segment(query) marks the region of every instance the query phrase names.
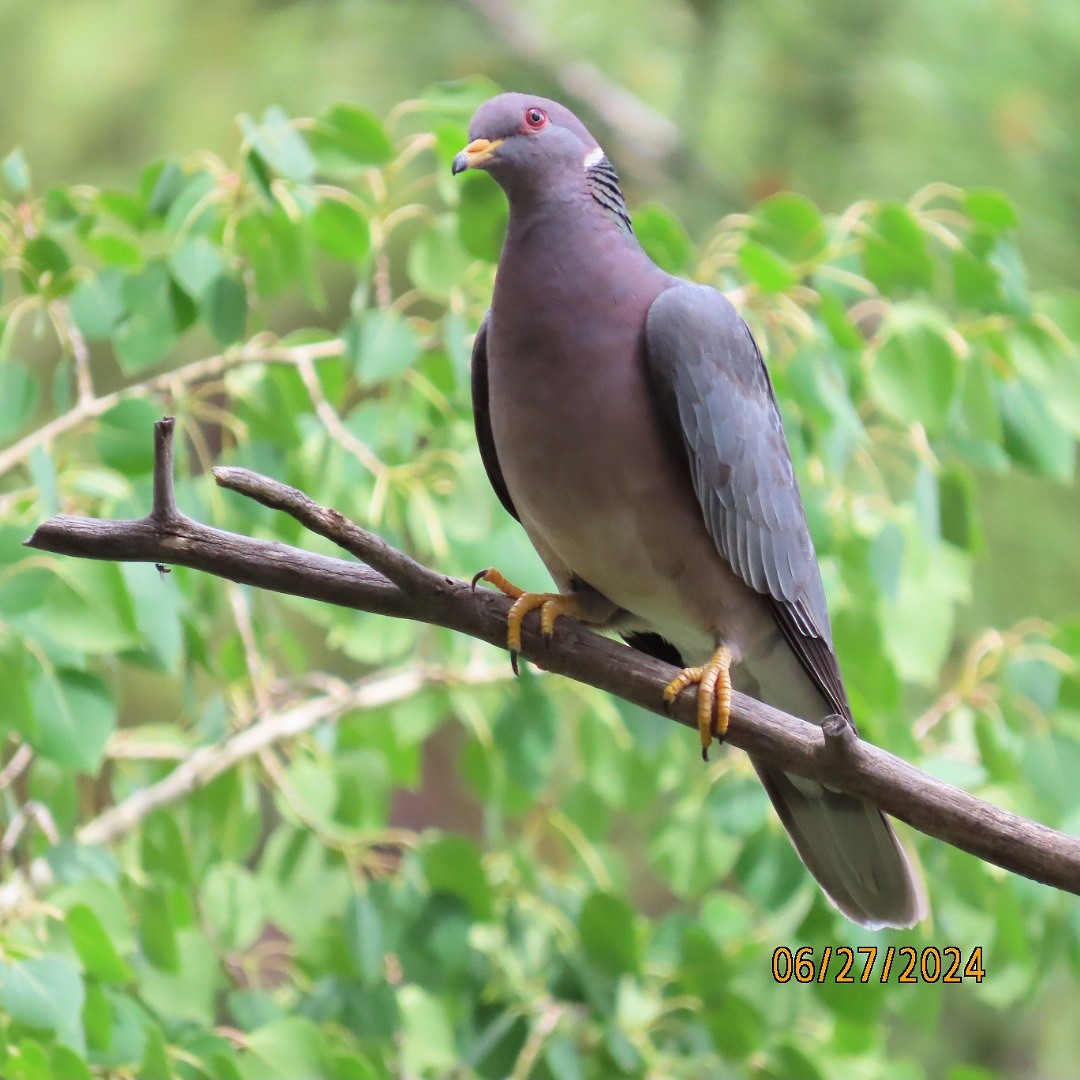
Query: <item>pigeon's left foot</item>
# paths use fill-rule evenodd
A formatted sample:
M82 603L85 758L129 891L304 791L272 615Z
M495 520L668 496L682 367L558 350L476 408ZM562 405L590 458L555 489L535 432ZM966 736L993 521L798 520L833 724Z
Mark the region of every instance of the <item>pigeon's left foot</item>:
M480 580L486 581L515 601L507 616L507 646L510 652L513 671L518 674L518 658L521 648L521 629L524 616L536 609L540 610L542 634L548 639L552 636L556 619L563 615L581 619L585 616L575 596L556 593L529 593L512 584L502 573L492 567L475 574L471 582L474 588Z
M703 760L708 761L708 750L714 736L722 741L727 730L730 716L732 686L730 677L731 651L727 645L720 645L705 666L685 668L668 684L663 693L664 703L671 705L685 687L698 683L697 716Z

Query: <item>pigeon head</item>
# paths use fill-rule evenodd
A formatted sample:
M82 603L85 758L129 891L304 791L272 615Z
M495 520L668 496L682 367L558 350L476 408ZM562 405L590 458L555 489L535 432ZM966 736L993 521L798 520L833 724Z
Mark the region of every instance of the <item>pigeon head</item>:
M452 170L455 175L471 167L488 171L510 196L557 189L570 184L580 188L587 171L604 159L603 150L575 115L559 103L539 96L517 93L505 93L486 102L475 114L469 126L469 144L454 158Z

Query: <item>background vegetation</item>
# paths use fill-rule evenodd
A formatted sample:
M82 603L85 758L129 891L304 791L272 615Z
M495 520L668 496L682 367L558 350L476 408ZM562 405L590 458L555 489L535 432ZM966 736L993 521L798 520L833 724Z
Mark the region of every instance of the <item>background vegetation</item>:
M516 580L542 585L543 570L488 488L471 439L468 344L489 294L504 208L488 178L448 176L469 112L499 84L560 96L587 117L621 168L642 240L664 266L733 291L764 342L792 436L856 714L867 737L981 795L1061 829L1080 830L1080 635L1072 483L1080 413L1080 300L1076 293L1075 5L886 3L642 3L631 22L620 5L159 3L0 5L0 259L0 681L4 694L0 772L0 1074L18 1080L102 1076L252 1078L485 1077L989 1077L1069 1074L1080 926L1075 900L999 873L938 843L918 842L934 917L913 933L869 935L836 916L803 873L742 756L729 751L702 768L688 734L582 688L530 672L511 682L505 655L437 631L251 592L192 573L44 558L20 547L33 525L55 511L138 517L149 507L150 422L167 411L181 420L181 506L216 526L315 545L291 523L215 489L206 472L216 460L248 465L306 490L452 574L495 563ZM777 985L770 976L773 948L871 943L982 947L986 978L961 985ZM240 759L232 736L292 723L304 731Z

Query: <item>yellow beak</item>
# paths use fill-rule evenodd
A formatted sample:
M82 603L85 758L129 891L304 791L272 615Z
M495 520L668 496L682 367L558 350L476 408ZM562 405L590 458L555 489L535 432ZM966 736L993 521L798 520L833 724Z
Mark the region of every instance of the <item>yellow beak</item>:
M467 169L481 166L487 163L494 155L495 150L503 143L503 139L491 140L483 138L478 138L471 141L454 159L452 165L452 173L456 175Z

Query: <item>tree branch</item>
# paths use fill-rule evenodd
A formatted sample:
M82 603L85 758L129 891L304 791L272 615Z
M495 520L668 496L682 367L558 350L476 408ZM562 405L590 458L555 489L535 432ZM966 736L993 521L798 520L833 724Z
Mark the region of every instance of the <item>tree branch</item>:
M467 582L439 575L328 508L321 507L299 491L245 470L217 469L217 482L285 512L370 564L366 566L208 527L178 514L171 518L158 506L141 520L105 521L59 515L42 524L26 543L35 549L95 559L174 563L270 590L446 627L505 648L508 599L491 591L474 591ZM1015 873L1080 895L1080 840L1007 812L928 775L875 746L851 736L845 725L817 727L735 692L727 742L782 768L867 800L919 830ZM546 642L534 620L528 620L520 655L546 669L609 692L654 713L664 714L661 695L674 670L668 665L587 630L569 620L559 620L553 640ZM696 730L694 692L686 690L674 704L669 718ZM172 421L159 421L155 470L165 469ZM155 495L167 487L155 477Z

